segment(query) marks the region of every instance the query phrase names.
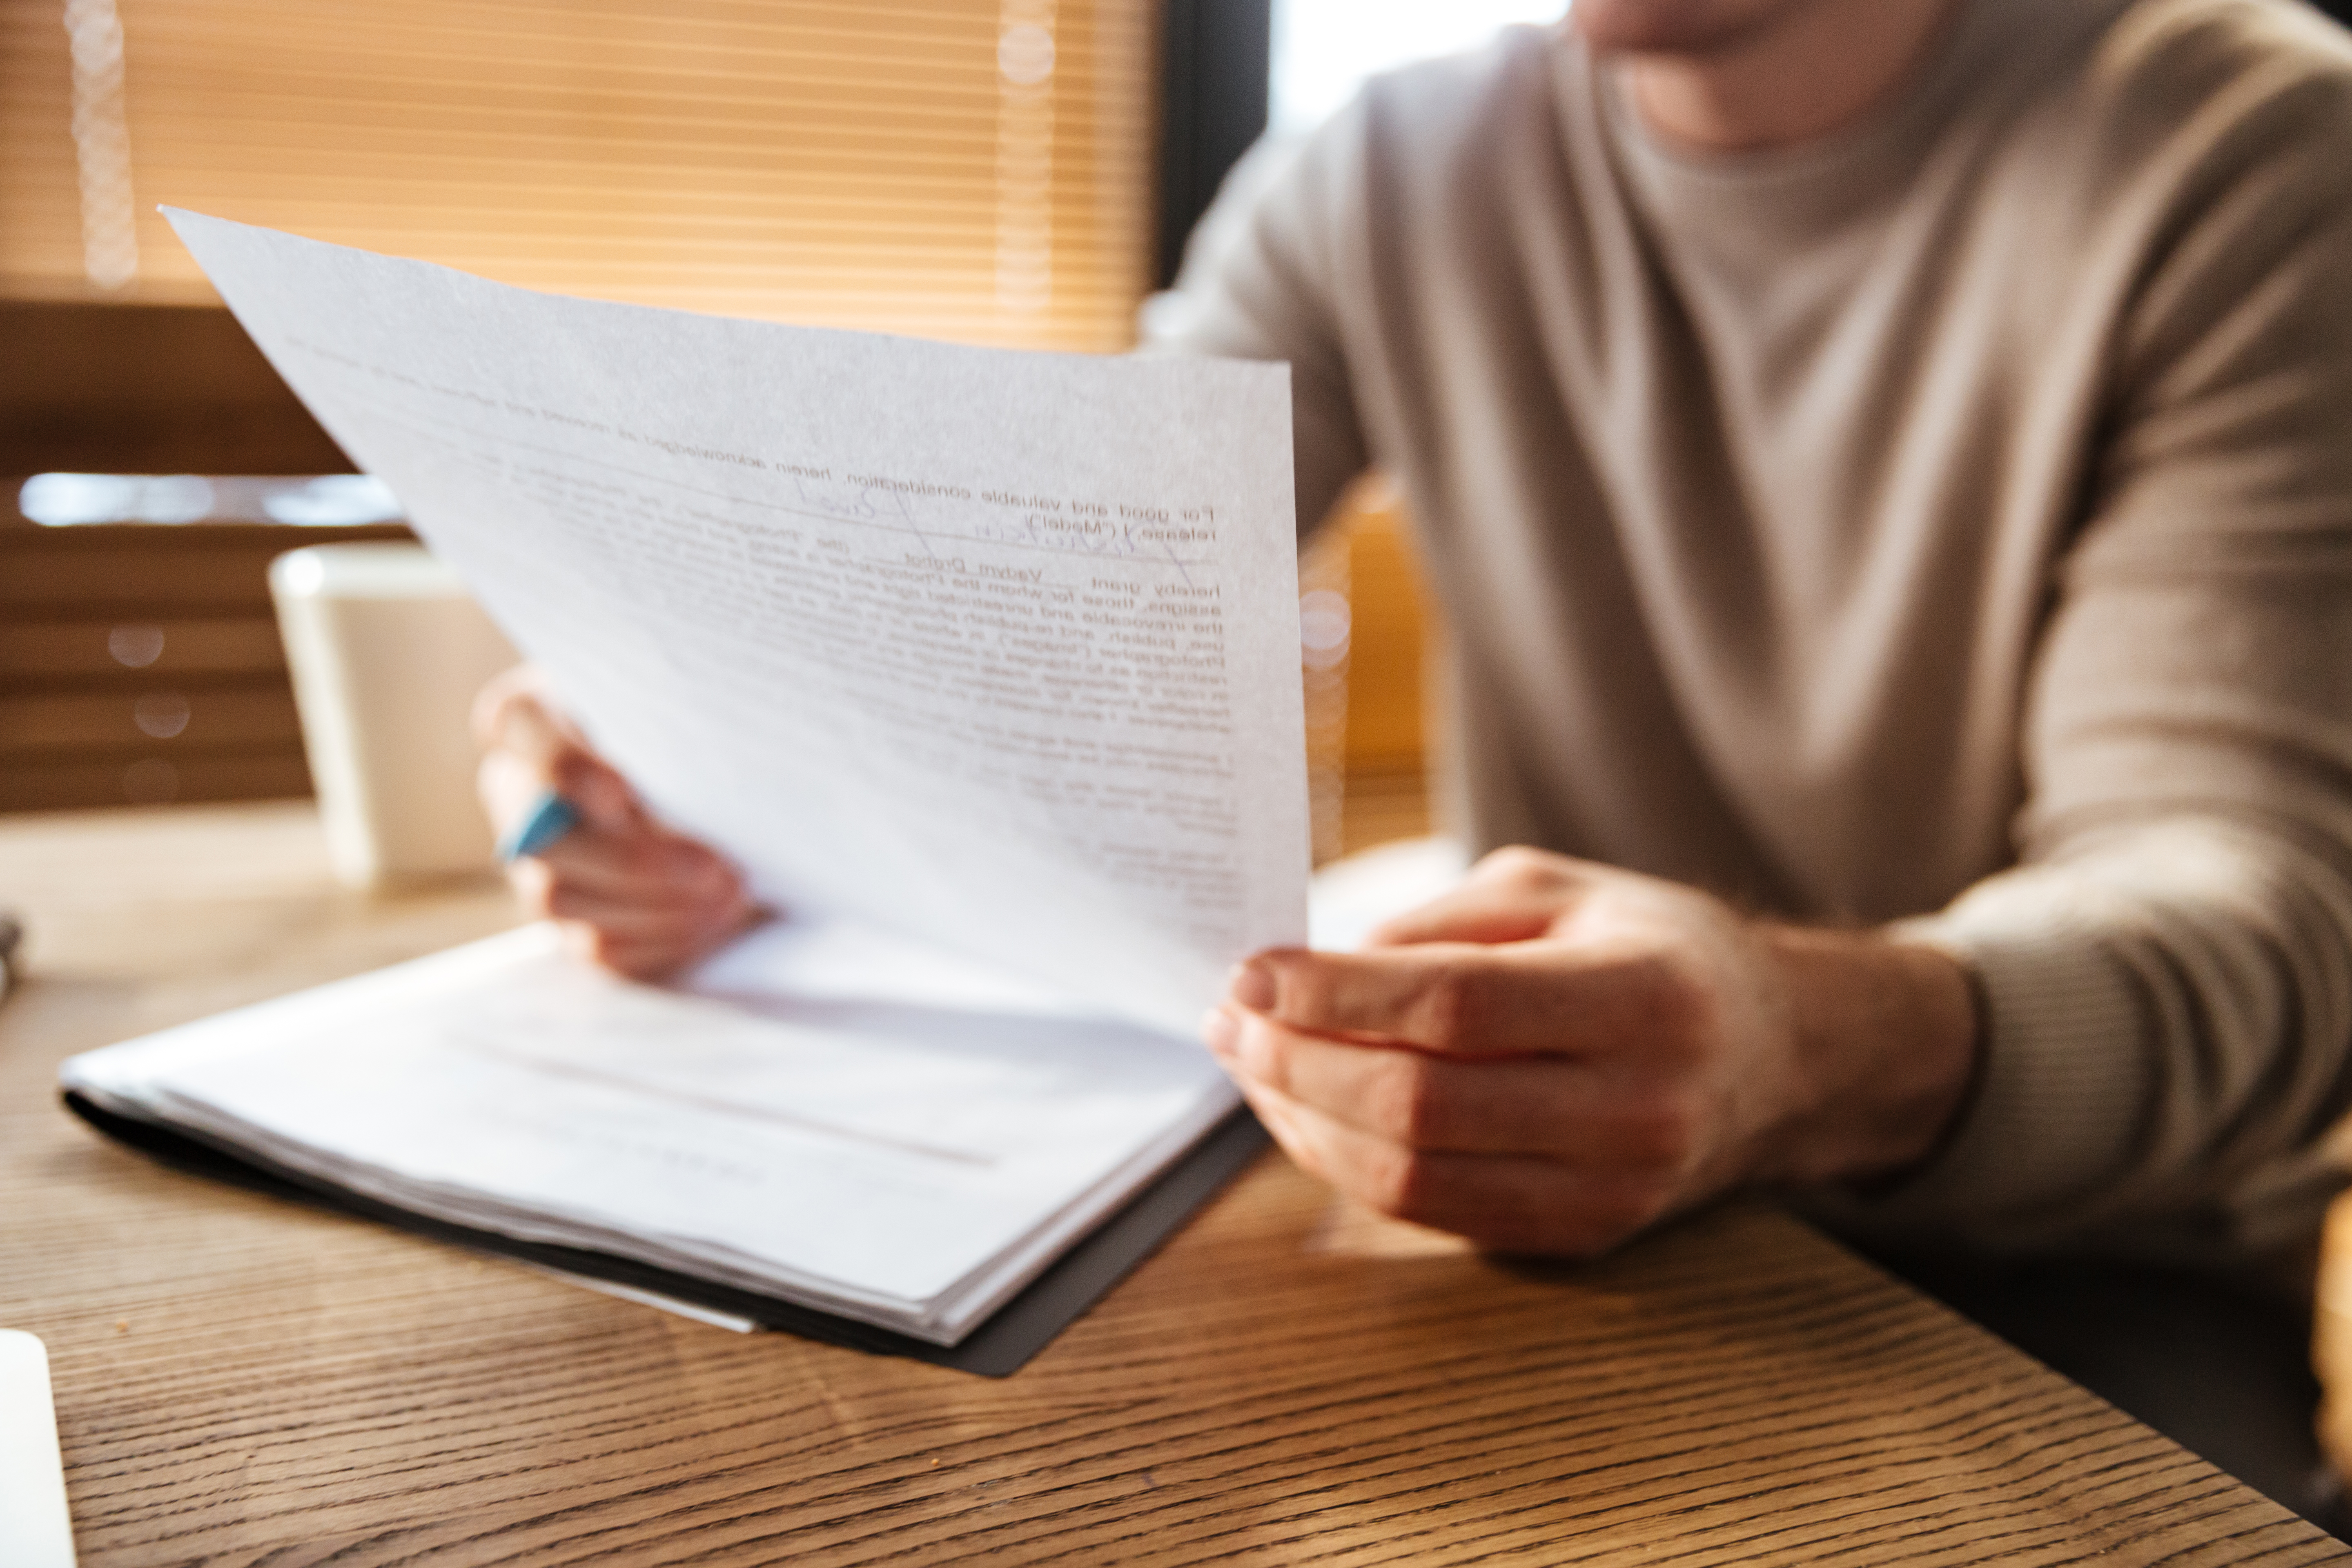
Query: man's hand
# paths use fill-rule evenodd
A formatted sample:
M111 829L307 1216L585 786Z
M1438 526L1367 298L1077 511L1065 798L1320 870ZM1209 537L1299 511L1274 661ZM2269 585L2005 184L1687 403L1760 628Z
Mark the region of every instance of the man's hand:
M1975 1008L1966 973L1948 954L1866 933L1809 931L1755 922L1695 889L1526 848L1487 856L1456 891L1382 928L1360 954L1264 952L1236 970L1228 1000L1204 1020L1204 1035L1269 1128L1299 1163L1377 1209L1506 1250L1590 1257L1663 1218L1740 1185L1797 1185L1893 1173L1929 1153L1961 1103L1975 1062Z
M524 665L492 680L476 701L473 728L485 754L478 775L479 793L502 838L544 790L553 788L579 811L581 823L554 844L509 866L509 876L528 908L561 921L569 939L592 960L627 975L651 979L673 973L712 951L761 917L735 868L710 848L656 823L623 776L602 759L549 699L539 673Z

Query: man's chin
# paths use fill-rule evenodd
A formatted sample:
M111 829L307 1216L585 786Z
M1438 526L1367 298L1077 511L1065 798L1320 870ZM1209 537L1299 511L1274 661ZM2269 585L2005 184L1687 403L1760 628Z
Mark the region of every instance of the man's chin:
M1712 54L1738 48L1770 28L1787 14L1801 8L1806 0L1572 0L1567 19L1595 53Z

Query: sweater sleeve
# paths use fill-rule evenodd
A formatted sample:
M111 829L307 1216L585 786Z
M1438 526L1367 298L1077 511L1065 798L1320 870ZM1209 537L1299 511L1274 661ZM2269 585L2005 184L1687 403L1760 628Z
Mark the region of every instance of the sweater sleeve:
M1175 289L1150 301L1142 318L1146 350L1286 362L1291 369L1297 524L1302 538L1319 524L1345 486L1367 467L1368 458L1333 306L1335 208L1348 200L1359 135L1356 115L1347 112L1305 143L1262 141L1235 166L1190 240Z
M2176 128L2168 205L2144 217L2147 259L2119 320L2084 527L2063 559L2028 694L2020 864L1900 931L1961 957L1979 982L1984 1051L1971 1100L1937 1158L1895 1189L1833 1205L1840 1222L1883 1234L1928 1230L1997 1250L2068 1243L2220 1265L2281 1252L2308 1238L2336 1179L2323 1144L2352 1101L2352 107L2340 65L2242 95L2236 113Z

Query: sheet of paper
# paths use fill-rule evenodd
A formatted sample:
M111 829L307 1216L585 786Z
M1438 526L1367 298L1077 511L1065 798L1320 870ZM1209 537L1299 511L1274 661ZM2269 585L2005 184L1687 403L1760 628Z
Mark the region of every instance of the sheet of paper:
M964 1011L964 1000L1002 1001L987 982L946 963L927 983L923 955L888 938L785 926L757 935L706 984L716 995L632 984L566 960L541 926L74 1058L65 1081L136 1115L158 1113L379 1199L513 1237L604 1248L951 1342L1238 1102L1207 1054L1130 1024L1054 1012ZM897 996L859 995L852 975L888 967L910 983ZM796 994L742 989L753 976Z
M461 571L517 646L548 667L592 735L672 821L737 856L767 898L855 913L1091 994L1163 1027L1189 1033L1229 963L1257 945L1304 941L1307 855L1286 368L1238 363L1024 353L787 327L540 295L437 268L173 211L172 221L247 331L349 454L395 489L427 543Z

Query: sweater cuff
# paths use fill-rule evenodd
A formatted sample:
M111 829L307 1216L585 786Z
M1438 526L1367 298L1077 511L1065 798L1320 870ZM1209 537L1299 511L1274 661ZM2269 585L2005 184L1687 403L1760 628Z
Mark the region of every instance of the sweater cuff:
M2142 996L2127 966L2102 942L2092 921L2046 901L2043 898L2002 896L2027 890L1985 889L1939 915L1905 921L1888 929L1894 939L1937 947L1960 962L1973 975L1979 1011L1979 1050L1971 1095L1941 1146L1924 1166L1884 1186L1830 1197L1822 1217L1885 1235L1927 1230L2020 1241L2079 1218L2085 1204L2126 1164L2144 1129L2157 1068L2145 1048Z

